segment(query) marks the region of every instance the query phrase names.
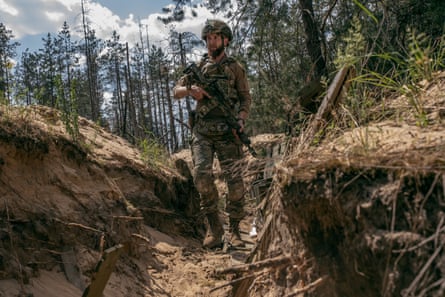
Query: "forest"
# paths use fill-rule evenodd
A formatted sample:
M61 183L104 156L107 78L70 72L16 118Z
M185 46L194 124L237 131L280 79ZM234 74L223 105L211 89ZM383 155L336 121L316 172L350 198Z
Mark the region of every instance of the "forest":
M235 37L228 49L229 54L239 60L248 71L253 103L247 126L250 135L265 133L298 133L299 127L313 111L309 105L317 103L317 98L312 98L311 104L303 103L302 92L307 86L316 85L319 96L324 92L331 79L342 66L349 65L355 68L356 77L341 110L348 116L336 124L351 127L360 126L378 115L366 112L373 106L380 103L391 92L405 93L418 118L419 125L427 125L420 102L416 101L416 83L425 79L430 79L433 73L445 68L445 2L441 0L289 0L208 0L201 3L214 13L224 12L225 19L232 28ZM65 21L57 34L48 33L38 50L17 53L18 44L12 31L0 22L0 104L17 106L42 105L61 110L66 129L75 141L78 136L78 116L85 117L143 149L158 148L173 153L187 146L190 132L186 123L189 112L193 109L192 99L174 100L171 89L187 64L198 59L196 49L205 49L203 41L193 33L171 31L168 37L168 49L151 43L148 37L150 28L140 26L140 41L132 47L115 32L106 41L97 38L88 13L88 0L81 0L82 40L72 39L72 29ZM171 0L175 8L165 8L166 17L158 20L166 24L181 22L187 13L199 19L192 0Z

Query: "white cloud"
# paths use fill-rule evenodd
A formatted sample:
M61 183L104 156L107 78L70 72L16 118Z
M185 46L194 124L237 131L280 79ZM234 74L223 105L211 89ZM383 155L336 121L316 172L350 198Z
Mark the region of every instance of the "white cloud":
M76 11L74 10L80 7L80 0L56 0L66 7L69 11ZM55 0L45 0L49 2L53 1Z
M4 0L0 0L0 11L7 13L12 16L17 16L19 12L15 7L10 4L9 4Z
M12 31L16 38L21 38L26 35L43 34L50 32L58 32L62 26L65 19L70 25L78 13L67 9L66 3L63 3L57 0L35 0L31 1L27 0L9 0L14 2L14 6L18 13L18 14L14 16L8 15L2 16L2 20L6 27Z
M45 14L50 21L57 22L59 23L64 21L64 14L60 12L50 12L49 11L45 12Z
M113 31L116 30L119 34L120 23L121 25L121 19L111 11L107 8L97 3L93 3L87 6L88 11L87 12L91 27L96 31L97 37L104 39L109 39Z
M167 16L161 13L149 14L137 18L132 14L123 19L106 7L96 1L86 1L85 7L91 28L95 30L97 37L106 40L111 38L113 31L117 31L122 42L128 41L131 47L140 40L139 23L141 23L144 36L147 32L151 43L165 47L170 30L181 32L191 32L199 36L202 27L206 19L218 17L212 14L206 9L198 5L195 11L199 17L192 17L191 7L185 7L185 17L182 22L166 25L157 18ZM51 33L56 34L61 30L64 20L69 25L72 37L81 37L81 0L0 0L0 11L6 10L10 13L2 15L2 21L8 29L12 30L13 35L18 39L28 35L34 35ZM23 45L32 49L32 45ZM33 48L43 46L39 44ZM174 8L173 3L169 7Z

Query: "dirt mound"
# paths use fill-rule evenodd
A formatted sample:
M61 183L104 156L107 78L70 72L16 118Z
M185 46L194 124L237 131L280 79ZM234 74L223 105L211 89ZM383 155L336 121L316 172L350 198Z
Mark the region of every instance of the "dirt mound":
M444 122L445 92L444 76L439 76L434 84L425 84L423 92L419 99L425 112L422 117L428 121L428 126L419 127L419 117L413 116L413 107L408 98L400 97L388 102L385 112L398 116L391 119L325 138L319 146L300 151L294 151L276 166L272 188L264 208L265 224L250 258L251 263L273 258L279 255L288 259L288 264L272 265L260 274L240 282L234 290L234 296L435 296L445 296L445 254L444 249L445 195Z

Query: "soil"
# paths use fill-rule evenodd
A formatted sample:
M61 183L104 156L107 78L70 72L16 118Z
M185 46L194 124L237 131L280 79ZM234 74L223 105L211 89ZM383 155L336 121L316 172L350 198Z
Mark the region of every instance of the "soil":
M369 114L385 114L384 118L351 130L331 129L314 145L298 150L300 138L281 135L259 135L251 139L260 156L256 159L248 155L242 164L247 190L247 215L241 226L246 248L206 250L200 246L204 233L202 219L199 215L199 197L191 179L189 151L183 151L166 160L147 160L135 146L83 118L79 119L79 134L75 139L67 132L59 112L42 106L0 108L0 297L25 296L43 297L60 296L81 296L98 276L99 263L118 250L120 254L104 289L104 297L133 296L386 296L445 296L445 226L445 140L445 75L439 73L432 82L424 82L419 97L424 112L420 119L407 97L386 98L385 110L371 110ZM336 116L337 123L348 120L341 110ZM225 190L224 184L218 179L217 186L223 198ZM418 125L427 118L428 126ZM222 210L220 219L228 221ZM214 173L219 176L217 161Z

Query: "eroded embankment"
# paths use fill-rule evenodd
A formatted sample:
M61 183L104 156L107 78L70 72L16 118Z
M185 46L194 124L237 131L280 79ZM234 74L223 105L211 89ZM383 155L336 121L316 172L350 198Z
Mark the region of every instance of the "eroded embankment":
M309 292L311 296L443 296L445 291L445 255L443 248L445 241L444 229L445 215L445 162L442 156L445 146L443 144L395 153L348 156L318 153L289 159L278 167L273 185L274 189L266 206L266 224L259 239L258 246L251 256L253 262L281 255L290 257L290 264L271 268L272 273L241 282L235 289L235 296L279 296L298 296L298 292Z
M314 256L320 276L327 275L333 280L336 296L395 296L417 294L443 277L442 264L445 258L442 252L443 242L439 231L443 226L445 203L443 183L443 173L432 170L417 170L410 168L384 166L377 168L349 167L333 166L317 173L312 179L294 181L284 188L282 200L290 226L298 226L294 229L290 229L294 237L302 240L310 253ZM420 269L425 266L426 271L420 276ZM433 260L427 267L429 259ZM435 259L430 256L436 253ZM419 276L420 280L414 281Z
M161 266L147 251L153 245L149 232L149 226L170 234L196 235L192 216L196 193L189 181L168 168L148 166L142 162L138 150L122 139L105 131L83 118L79 119L79 135L77 141L71 141L57 111L46 107L37 106L26 108L1 108L0 117L0 280L15 280L19 285L0 283L0 296L12 296L17 289L22 293L36 291L31 281L46 271L65 272L71 283L75 283L78 297L89 282L99 259L103 251L118 244L128 244L130 249L116 274L120 276L111 284L122 288L109 296L146 296L151 290L145 286L149 278L147 271L135 264L138 258L145 257L143 263L155 267ZM74 271L75 276L70 279L67 270ZM49 296L51 289L47 289L43 295ZM117 285L126 281L131 285Z

